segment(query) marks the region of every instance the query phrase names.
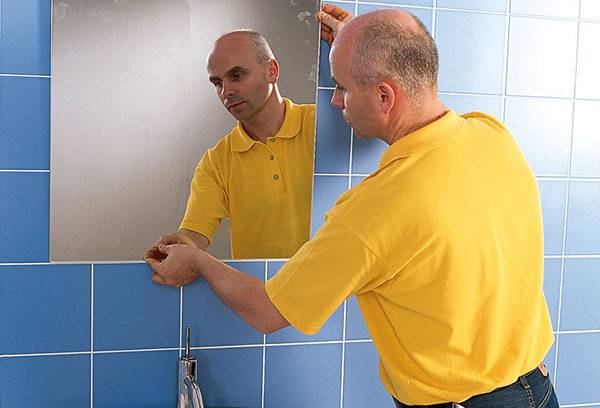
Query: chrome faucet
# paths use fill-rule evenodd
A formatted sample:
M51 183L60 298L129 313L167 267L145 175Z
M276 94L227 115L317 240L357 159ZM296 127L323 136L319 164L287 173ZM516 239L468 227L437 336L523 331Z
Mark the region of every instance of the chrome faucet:
M204 408L201 392L197 382L197 359L190 355L190 328L189 325L186 329L186 354L178 359L178 401L177 408Z

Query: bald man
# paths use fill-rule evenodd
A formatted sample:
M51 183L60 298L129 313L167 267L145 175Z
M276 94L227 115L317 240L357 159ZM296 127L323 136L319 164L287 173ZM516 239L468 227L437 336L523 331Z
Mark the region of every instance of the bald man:
M397 9L372 12L350 20L341 28L321 15L334 34L330 58L332 75L336 85L331 103L339 109L361 138L378 138L389 144L376 171L340 197L315 237L301 248L267 284L231 268L187 245L159 246L166 259L162 263L151 262L160 283L178 286L204 277L220 299L256 329L268 333L290 324L305 334L315 334L345 299L355 294L380 358L380 377L397 407L424 406L434 407L499 408L558 407L558 402L542 360L553 343L553 333L542 287L543 250L541 212L536 181L515 140L501 123L486 114L473 113L462 116L442 106L437 93L438 54L434 41L422 23L413 16Z
M267 41L260 33L248 30L239 30L222 35L215 43L207 59L207 71L220 101L230 114L238 120L237 126L203 156L195 171L185 214L178 232L161 237L145 254L145 258L162 258L156 247L160 244L189 243L205 251L223 218L230 219L232 258L289 258L309 238L314 146L314 105L298 105L281 96L278 88L279 66Z

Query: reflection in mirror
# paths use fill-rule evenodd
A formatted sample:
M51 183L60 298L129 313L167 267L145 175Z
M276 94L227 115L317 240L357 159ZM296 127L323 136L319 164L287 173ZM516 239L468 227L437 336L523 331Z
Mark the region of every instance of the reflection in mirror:
M120 0L108 1L54 0L52 50L51 261L106 261L139 260L160 236L177 232L180 227L200 246L210 241L209 252L220 258L288 258L309 236L314 140L314 111L319 28L313 16L319 5L317 0ZM214 44L225 32L246 28L262 33L270 44L276 60L260 60L260 47L249 33L228 35Z

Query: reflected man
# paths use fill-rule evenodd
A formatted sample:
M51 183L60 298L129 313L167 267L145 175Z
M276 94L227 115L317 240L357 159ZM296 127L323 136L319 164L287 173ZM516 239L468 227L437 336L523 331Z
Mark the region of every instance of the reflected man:
M260 33L249 30L238 30L226 34L217 39L207 59L207 70L218 97L229 113L238 120L237 126L214 146L205 153L196 168L186 209L179 232L161 237L146 253L145 257L162 258L156 247L160 244L190 243L205 251L223 218L229 218L231 231L231 249L233 258L286 258L292 256L302 244L309 239L314 145L315 109L313 104L298 105L280 95L278 87L279 65L267 41Z

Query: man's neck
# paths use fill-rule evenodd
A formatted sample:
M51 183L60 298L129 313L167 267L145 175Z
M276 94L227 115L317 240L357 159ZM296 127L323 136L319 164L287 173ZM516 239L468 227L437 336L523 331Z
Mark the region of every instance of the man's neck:
M266 143L267 138L274 136L280 129L284 121L285 115L285 104L277 89L275 89L261 110L250 119L242 121L242 124L246 132L252 139Z
M436 97L428 100L430 101L417 109L406 111L396 120L391 123L392 128L388 133L390 136L385 141L390 145L401 138L441 118L447 111L439 99Z

